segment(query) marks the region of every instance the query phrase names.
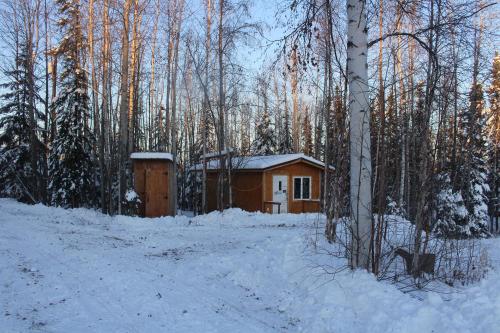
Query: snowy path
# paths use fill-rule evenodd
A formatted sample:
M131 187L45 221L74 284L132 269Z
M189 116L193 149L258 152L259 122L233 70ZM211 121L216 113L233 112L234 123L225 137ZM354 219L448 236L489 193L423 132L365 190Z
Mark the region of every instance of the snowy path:
M257 332L286 330L295 321L278 310L280 292L286 294L286 279L279 282L279 276L262 277L259 271L274 275L270 266L274 260L267 251L270 244L278 245L286 239L278 227L256 228L236 228L211 221L189 223L189 218L150 220L142 220L123 217L111 218L86 210L65 211L60 209L24 206L10 201L2 201L0 225L1 284L2 325L7 331L32 328L50 331L65 331L72 326L77 331L120 331L127 332L150 331L244 331ZM259 278L263 289L253 290L254 280L247 287L242 280ZM260 216L261 221L269 216Z
M305 236L313 234L316 215L285 215L275 216L245 213L237 210L195 218L186 217L151 219L106 216L85 209L69 210L23 205L0 198L0 332L298 332L500 332L500 287L498 283L500 248L498 239L484 241L492 250L491 260L496 269L480 284L456 292L446 299L437 293L427 293L422 301L400 292L392 285L376 282L372 276L361 272L339 274L333 282L325 283L329 277L315 275L309 264L311 260L326 260L305 255Z

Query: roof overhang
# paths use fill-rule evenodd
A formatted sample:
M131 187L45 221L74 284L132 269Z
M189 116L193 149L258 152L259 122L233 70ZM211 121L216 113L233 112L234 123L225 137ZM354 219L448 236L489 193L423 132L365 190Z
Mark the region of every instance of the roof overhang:
M311 158L298 156L297 158L285 161L271 165L259 168L248 168L235 165L230 169L236 172L262 172L271 170L276 169L281 167L298 163L304 163L316 168L324 170L326 165L323 162L317 161ZM190 167L190 171L200 172L204 170L202 164L198 164ZM207 172L218 172L220 168L211 166L207 162ZM334 166L330 165L328 170L335 170Z
M302 158L297 158L297 159L270 166L260 170L265 171L272 170L278 168L288 165L295 164L300 162L305 163L312 166L322 170L326 167L322 164L316 163L310 160ZM330 169L334 170L334 167L330 165Z

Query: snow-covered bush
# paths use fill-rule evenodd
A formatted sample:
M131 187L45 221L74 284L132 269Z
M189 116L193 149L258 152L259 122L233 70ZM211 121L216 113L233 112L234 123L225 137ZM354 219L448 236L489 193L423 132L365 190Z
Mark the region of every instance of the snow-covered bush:
M403 217L407 217L407 214L404 203L402 204L398 203L391 198L392 197L387 197L387 203L386 214L389 215L399 216Z
M124 199L124 202L122 206L123 210L123 214L131 216L137 216L139 213L141 202L139 195L132 189L128 189L126 192Z
M459 237L467 234L468 224L468 213L463 200L462 196L460 192L453 191L450 178L448 174L442 174L437 177L440 189L436 198L436 211L435 216L436 218L433 229L436 234L441 237L445 237L450 236Z
M487 225L488 218L487 213L487 207L485 203L485 193L487 185L486 183L479 184L475 183L467 187L473 192L469 194L469 210L467 207L461 192L453 190L450 178L446 172L437 176L437 181L439 189L436 199L435 221L433 225L433 230L438 237L459 238L484 237L488 236Z

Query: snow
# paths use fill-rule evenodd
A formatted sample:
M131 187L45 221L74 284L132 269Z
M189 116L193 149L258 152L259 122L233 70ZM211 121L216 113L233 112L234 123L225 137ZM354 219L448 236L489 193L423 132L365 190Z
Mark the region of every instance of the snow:
M265 156L256 156L234 157L232 159L232 164L233 168L238 169L253 169L258 170L265 169L282 164L302 159L317 165L324 167L324 163L302 153L298 153L294 154L269 155ZM207 168L210 170L215 170L219 168L219 160L212 160L207 162ZM202 170L204 165L200 163L193 166L190 170Z
M158 152L136 152L131 154L130 158L133 159L161 159L173 161L173 157L172 154L168 153Z
M125 198L127 202L131 202L136 200L140 198L139 197L137 193L133 190L128 190L125 195Z
M204 155L203 154L199 157L201 158L205 157L207 159L213 158L221 156L226 155L235 151L233 148L228 148L230 149L225 149L220 152L221 153L217 152L208 153Z
M235 209L194 217L183 216L148 219L120 216L110 217L88 209L67 210L39 205L30 206L0 198L0 332L25 332L31 330L47 332L370 332L471 332L500 332L500 289L498 285L498 272L500 268L500 239L480 240L489 251L492 269L484 280L474 285L454 289L441 285L441 293L433 292L403 293L393 284L378 281L371 275L362 271L343 271L334 275L326 274L323 265L340 266L344 261L313 251L309 243L316 235L318 225L320 246L328 246L322 239L322 220L318 214L292 214L272 215L245 212Z

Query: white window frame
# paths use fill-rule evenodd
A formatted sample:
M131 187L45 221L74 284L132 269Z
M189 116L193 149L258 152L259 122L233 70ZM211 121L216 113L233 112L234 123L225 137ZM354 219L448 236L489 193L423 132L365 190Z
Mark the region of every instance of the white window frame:
M292 199L295 201L308 200L312 200L312 177L310 176L294 176L293 179L293 186ZM307 178L309 179L309 196L308 198L304 198L303 195L304 191L303 190L303 179L304 179ZM300 184L300 198L295 198L295 179L301 179Z

